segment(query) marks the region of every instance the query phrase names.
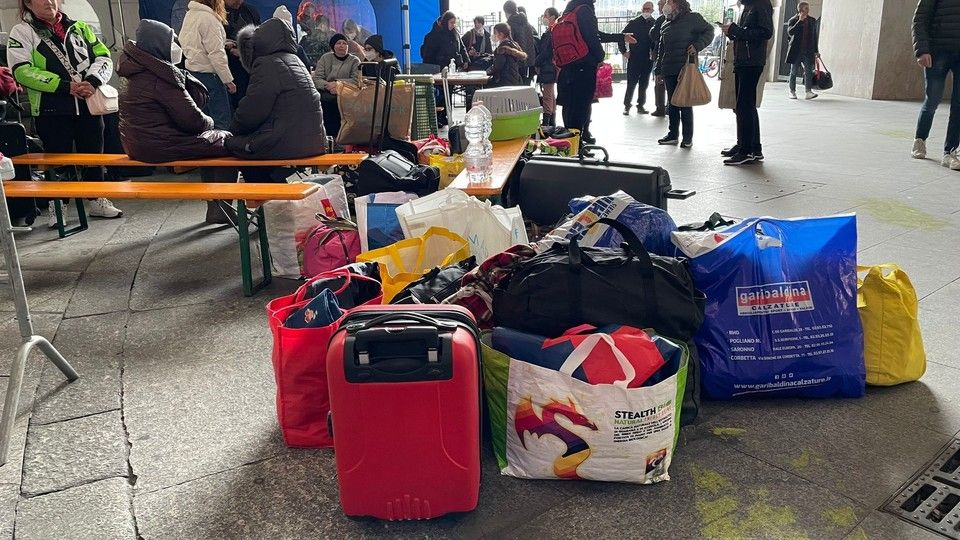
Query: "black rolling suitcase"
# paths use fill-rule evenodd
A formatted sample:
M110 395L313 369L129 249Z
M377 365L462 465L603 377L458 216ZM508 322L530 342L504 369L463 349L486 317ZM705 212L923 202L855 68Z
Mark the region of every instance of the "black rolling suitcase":
M603 196L622 190L638 201L666 210L668 199L685 199L695 194L695 191L672 189L669 173L664 168L619 162L611 162L605 149L598 146L583 147L580 156L572 158L534 155L525 164L518 178L510 187L511 200L520 207L525 218L539 225L548 226L553 225L569 214L568 204L571 199L586 195ZM592 159L583 152L595 151L603 154L603 159Z

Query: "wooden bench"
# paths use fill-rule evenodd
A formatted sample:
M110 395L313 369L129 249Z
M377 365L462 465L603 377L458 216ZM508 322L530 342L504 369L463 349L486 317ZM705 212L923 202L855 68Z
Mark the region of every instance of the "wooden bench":
M237 201L237 219L236 228L239 234L243 289L245 296L251 296L271 282L270 254L262 202L273 200L301 200L319 189L318 185L307 183L290 184L286 183L220 183L146 182L74 182L4 181L4 187L7 197L16 198L82 199L104 197L114 199L173 200L195 200L228 199ZM256 225L264 278L258 283L253 283L250 247L250 237L249 224Z
M493 164L491 178L481 183L471 183L465 169L455 178L450 187L462 190L468 194L479 197L499 198L512 171L526 147L529 137L522 137L515 139L493 142Z
M340 165L355 166L366 158L366 154L358 153L345 154L341 153L320 155L304 158L276 160L245 160L232 157L193 159L159 163L148 163L130 159L126 154L42 153L29 153L11 157L15 165L22 165L42 167L69 166L142 166L147 167L158 166L181 167L245 167L268 166L313 167L327 167Z

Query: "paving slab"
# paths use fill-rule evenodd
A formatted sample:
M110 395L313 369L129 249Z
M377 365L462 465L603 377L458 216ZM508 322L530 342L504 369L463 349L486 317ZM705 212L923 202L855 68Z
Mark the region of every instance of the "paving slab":
M49 424L110 411L119 411L121 406L121 375L119 369L87 369L82 372L80 378L71 382L66 380L51 363L45 370L36 393L32 422L34 426Z
M119 369L124 345L123 341L126 331L125 327L129 315L126 311L106 314L68 319L63 319L58 328L54 344L63 355L82 376L84 371L90 369Z
M125 417L131 440L131 463L138 478L137 492L154 490L272 456L285 451L277 423L275 409L275 389L270 357L272 346L261 309L218 306L208 304L133 314L129 322L128 339L125 352L124 393Z
M131 292L130 304L132 310L144 310L226 300L242 296L238 234L232 230L214 229L190 224L167 239L158 239L151 244L143 258L136 281ZM254 274L259 277L257 269L260 262L253 262ZM251 253L259 253L259 249L252 242Z
M783 400L735 402L719 406L720 413L705 420L704 426L726 444L773 465L860 502L864 506L877 507L937 453L950 437L887 414L879 414L859 401L849 400ZM740 430L737 436L724 436L728 429Z
M57 538L95 539L100 540L133 540L137 538L135 523L131 510L131 490L126 478L111 478L57 492L25 499L20 502L17 513L16 540L46 540Z
M918 298L922 299L960 278L960 251L955 250L955 245L923 242L918 240L911 245L903 245L901 241L905 234L863 250L858 253L858 263L862 265L872 265L886 263L895 263L905 270L917 292Z
M109 244L103 247L82 274L67 308L65 317L77 317L87 315L129 310L129 292L137 275L140 261L149 245L145 242L135 243Z
M957 325L957 314L944 311L934 311L924 308L925 304L921 301L921 308L919 312L919 321L924 340L924 346L928 362L934 362L955 368L960 370L960 334L956 333Z
M100 250L100 246L87 243L80 245L73 245L52 239L48 242L27 247L20 251L21 268L27 270L44 270L80 272L84 271Z
M16 510L19 499L19 486L14 484L0 484L0 539L5 540L9 540L13 538L16 518Z
M21 490L24 495L31 496L57 491L111 477L126 477L128 473L126 440L119 410L52 424L31 426L26 445L23 468L24 472Z
M898 418L905 422L924 427L945 435L952 435L960 431L960 394L957 390L960 386L960 369L951 367L928 361L926 372L920 380L891 387L869 387L863 405L878 412Z
M107 242L108 245L115 244L132 243L152 240L157 234L163 224L182 201L122 201L125 213L124 221Z
M80 273L76 272L37 270L23 270L22 272L29 305L32 313L64 313L73 291L79 279ZM7 312L14 312L15 308L12 298L12 289L7 285L0 287L0 311Z
M582 483L591 490L558 505L516 529L505 527L500 533L535 538L572 538L598 536L653 539L700 538L716 539L733 538L838 538L847 533L868 511L851 500L726 446L701 428L684 428L687 442L679 448L670 470L671 481L645 486L622 484Z
M13 313L0 313L0 376L9 376L11 365L16 356L22 341L20 334L18 321ZM36 313L31 315L34 332L52 341L59 330L62 317L58 314ZM35 348L30 358L44 355ZM1 284L0 288L5 288Z

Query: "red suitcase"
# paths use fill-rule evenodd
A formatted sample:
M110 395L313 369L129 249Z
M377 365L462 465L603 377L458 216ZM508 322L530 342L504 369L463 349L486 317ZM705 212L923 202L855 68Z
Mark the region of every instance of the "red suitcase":
M339 331L331 338L327 361L332 430L342 508L348 516L369 516L392 520L428 519L449 513L474 510L478 500L480 476L480 416L479 331L470 312L458 306L433 305L361 306L343 318Z

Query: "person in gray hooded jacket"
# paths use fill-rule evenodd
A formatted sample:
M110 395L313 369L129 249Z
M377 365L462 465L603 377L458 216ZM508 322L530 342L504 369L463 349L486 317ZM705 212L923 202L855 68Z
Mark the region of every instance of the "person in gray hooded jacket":
M273 17L258 27L249 26L239 31L237 41L243 65L250 73L250 82L245 96L240 102L234 116L232 132L235 136L228 140L226 146L237 157L248 159L288 159L324 154L327 148L320 97L307 69L297 55L297 46L290 23ZM244 178L253 181L275 181L274 171L253 168L250 172L244 170Z

